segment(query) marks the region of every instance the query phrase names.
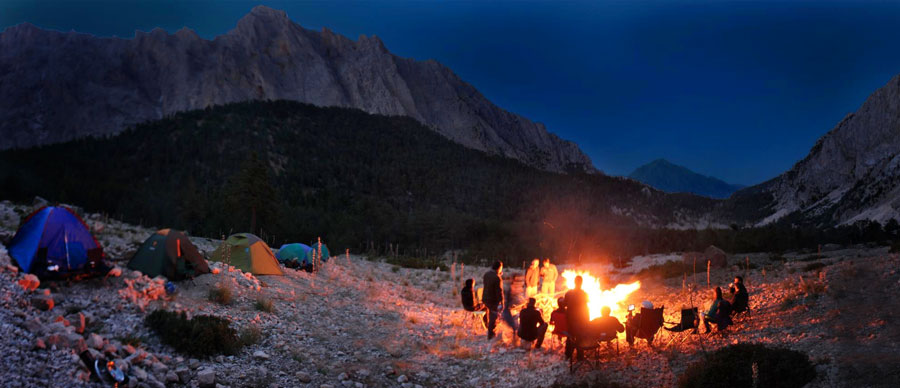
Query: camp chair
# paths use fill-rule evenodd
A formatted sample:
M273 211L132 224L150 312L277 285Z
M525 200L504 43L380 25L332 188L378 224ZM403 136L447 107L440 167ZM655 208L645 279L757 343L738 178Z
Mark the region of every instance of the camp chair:
M665 322L669 324L675 324L675 326L667 327L663 327L668 331L675 333L680 333L690 331L691 334L697 334L699 327L699 312L697 307L694 307L686 309L681 309L681 321L677 323L673 322ZM685 335L684 336L672 335L670 340L666 346L673 344L677 339L681 339L678 343L684 343L689 337Z
M581 354L582 360L576 360L574 356L570 362L570 373L574 372L580 364L586 363L593 368L598 368L600 360L600 347L605 343L608 345L615 340L616 348L616 355L619 355L618 338L617 333L600 333L599 338L592 335L577 336L571 335L577 352Z
M681 309L681 320L679 323L669 322L665 322L671 324L676 324L676 326L669 327L665 327L666 330L673 332L682 332L689 329L697 330L699 326L699 315L698 308L694 307L689 309Z
M479 327L482 329L487 330L487 327L485 323L486 318L487 310L470 311L464 310L468 314L468 318L472 327L474 331L479 332Z
M639 338L647 340L648 345L651 346L655 335L663 325L664 322L663 317L664 306L653 309L641 308L640 316L635 323L637 327L636 331L633 334L633 338Z

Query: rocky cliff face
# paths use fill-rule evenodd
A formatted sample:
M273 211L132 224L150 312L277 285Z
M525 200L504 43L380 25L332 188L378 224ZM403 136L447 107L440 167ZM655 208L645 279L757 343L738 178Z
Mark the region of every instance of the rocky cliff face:
M186 27L171 35L160 29L137 33L133 39L101 38L85 34L46 31L25 23L0 32L0 145L0 149L35 146L85 137L115 134L136 123L157 119L176 112L253 99L288 99L325 106L354 107L371 113L411 116L445 136L468 147L516 159L539 168L552 171L596 171L588 157L573 143L559 138L540 124L499 108L447 68L434 61L417 61L392 55L377 37L361 36L356 42L325 29L320 32L307 30L291 22L285 13L259 5L239 21L235 29L212 40L204 40Z
M827 224L852 223L862 220L872 220L884 223L891 219L900 219L900 76L897 76L870 96L856 112L845 117L838 125L819 140L808 155L787 172L768 182L736 193L732 200L744 201L755 197L755 214L750 218L763 225L790 215L799 215L801 219Z

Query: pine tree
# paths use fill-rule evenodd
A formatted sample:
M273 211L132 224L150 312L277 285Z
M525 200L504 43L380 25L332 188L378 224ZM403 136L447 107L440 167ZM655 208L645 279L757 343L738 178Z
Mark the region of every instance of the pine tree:
M232 176L226 191L226 209L222 209L234 216L230 217L236 225L243 225L248 220L251 233L257 233L263 224L274 222L276 216L277 204L279 203L277 193L271 181L268 164L259 158L257 152L252 152L242 165L239 171ZM277 230L271 225L267 225L266 230Z

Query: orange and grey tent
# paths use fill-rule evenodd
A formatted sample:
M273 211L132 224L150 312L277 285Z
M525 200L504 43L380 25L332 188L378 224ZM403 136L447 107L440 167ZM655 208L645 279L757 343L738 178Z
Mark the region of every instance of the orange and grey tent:
M245 272L249 272L255 275L284 275L275 256L267 244L257 236L249 233L239 233L229 236L212 254L209 260L222 262L240 269Z
M185 234L176 230L162 229L150 236L143 244L128 263L128 268L140 271L149 277L164 276L171 280L179 280L210 272L206 260Z

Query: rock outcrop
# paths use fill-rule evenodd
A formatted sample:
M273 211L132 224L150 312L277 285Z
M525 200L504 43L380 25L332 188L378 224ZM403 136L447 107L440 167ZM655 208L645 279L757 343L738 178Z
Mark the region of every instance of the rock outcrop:
M746 210L752 223L765 224L790 216L802 221L809 221L823 225L847 224L868 220L884 223L892 219L900 219L900 76L896 76L884 86L873 93L856 112L848 115L833 129L817 141L808 155L785 173L765 183L737 192L730 200Z
M419 61L392 55L377 36L361 36L356 42L325 29L320 32L308 30L290 21L285 13L259 5L240 20L232 31L207 41L185 27L171 35L161 29L136 33L133 39L103 38L81 33L48 31L26 23L7 28L0 36L0 149L29 147L91 136L108 136L135 124L183 111L254 99L293 100L324 106L354 107L371 113L411 116L449 138L468 147L516 159L542 169L560 172L574 170L596 172L589 158L574 144L548 132L543 125L499 108L446 67L433 60Z

